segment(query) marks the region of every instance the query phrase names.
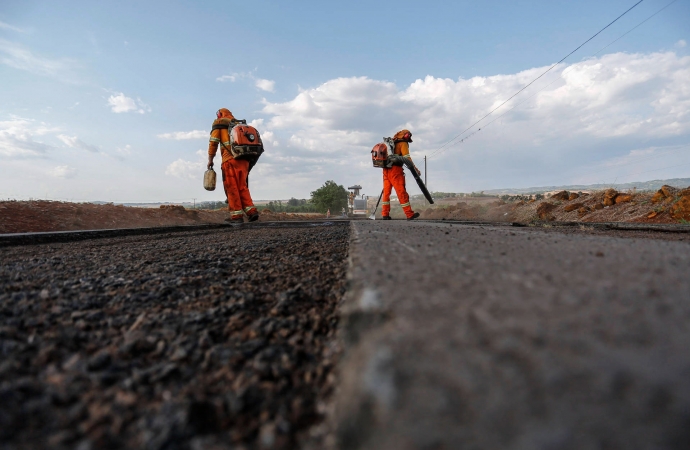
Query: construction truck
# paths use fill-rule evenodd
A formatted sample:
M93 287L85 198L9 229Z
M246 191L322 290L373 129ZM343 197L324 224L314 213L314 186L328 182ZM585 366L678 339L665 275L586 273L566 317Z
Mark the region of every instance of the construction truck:
M362 188L360 185L349 186L348 189L350 192L348 196L348 215L351 217L366 217L367 213L367 200L365 195L360 196L360 192Z

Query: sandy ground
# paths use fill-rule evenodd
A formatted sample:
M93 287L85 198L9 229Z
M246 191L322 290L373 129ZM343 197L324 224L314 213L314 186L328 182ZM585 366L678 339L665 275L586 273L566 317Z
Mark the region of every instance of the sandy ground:
M0 233L13 233L128 228L222 223L230 214L225 210L208 210L186 209L181 206L165 205L160 208L140 208L109 204L103 205L47 201L10 201L0 203ZM322 217L322 215L304 215L266 212L261 214L260 221L304 220Z

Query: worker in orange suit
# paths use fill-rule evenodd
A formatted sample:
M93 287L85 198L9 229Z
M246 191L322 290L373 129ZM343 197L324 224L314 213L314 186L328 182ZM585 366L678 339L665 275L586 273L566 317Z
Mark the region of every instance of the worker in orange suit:
M419 217L419 213L413 211L410 205L409 196L405 187L405 177L402 165L394 165L393 167L387 168L383 168L383 180L382 217L383 220L391 220L390 215L390 196L394 187L401 206L408 220L412 220ZM412 140L410 131L404 129L396 133L393 138L394 142L394 153L405 158L411 159L409 152L409 144ZM415 169L419 175L420 172L415 165Z
M213 123L208 150L208 170L214 166L213 160L220 144L222 161L221 167L223 184L231 217L225 221L232 222L243 222L244 213L250 222L258 220L259 215L251 197L247 182L249 170L249 160L235 159L230 151L230 143L229 128L217 127L218 124L232 127L235 118L227 108L221 108L216 112L217 118Z

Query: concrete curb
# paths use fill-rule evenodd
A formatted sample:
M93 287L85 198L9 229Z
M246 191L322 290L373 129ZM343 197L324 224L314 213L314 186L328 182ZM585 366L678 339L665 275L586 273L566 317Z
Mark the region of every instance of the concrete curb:
M595 448L594 443L619 442L621 448L638 448L633 443L667 442L666 448L686 448L673 443L688 442L683 426L690 397L686 379L687 311L687 246L662 239L633 240L565 233L567 227L684 232L684 227L635 225L563 223L561 235L520 230L510 223L477 223L438 221L409 226L404 223L366 224L352 223L348 272L349 290L342 302L338 337L344 351L337 367L338 386L328 404L320 448L336 449L461 448ZM659 409L655 405L658 391L671 402ZM618 387L623 376L625 389Z

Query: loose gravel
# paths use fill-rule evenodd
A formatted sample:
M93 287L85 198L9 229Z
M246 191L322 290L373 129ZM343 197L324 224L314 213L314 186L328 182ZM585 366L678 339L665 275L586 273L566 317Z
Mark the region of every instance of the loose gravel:
M154 449L215 448L291 448L300 445L309 427L321 419L322 400L333 390L333 368L339 352L334 336L338 321L337 306L344 292L349 225L323 223L275 229L250 227L238 229L90 240L71 243L0 248L0 446L9 449L38 448L149 448Z

